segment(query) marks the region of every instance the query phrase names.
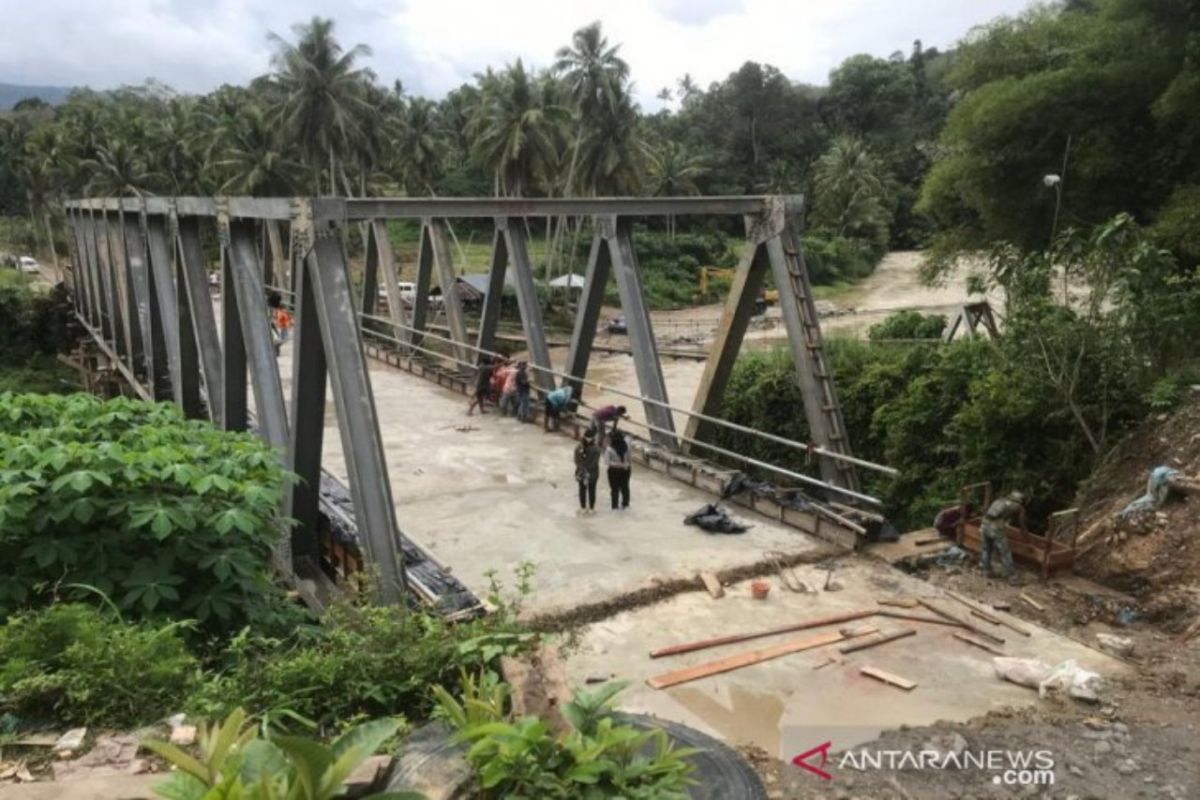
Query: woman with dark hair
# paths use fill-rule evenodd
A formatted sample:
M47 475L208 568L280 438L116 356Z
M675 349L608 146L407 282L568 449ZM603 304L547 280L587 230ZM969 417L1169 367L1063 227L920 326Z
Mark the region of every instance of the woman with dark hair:
M611 433L609 445L604 453L607 466L607 476L610 489L612 510L628 508L630 503L631 453L623 433L615 430Z
M599 477L599 468L601 452L595 441L594 435L589 430L575 450L574 454L575 474L579 492L580 514L587 514L594 513L596 494L596 488Z

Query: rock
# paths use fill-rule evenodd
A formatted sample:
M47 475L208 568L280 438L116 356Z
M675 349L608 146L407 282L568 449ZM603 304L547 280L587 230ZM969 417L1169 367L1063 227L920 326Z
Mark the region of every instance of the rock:
M1112 752L1113 748L1112 744L1106 740L1095 741L1093 748L1093 752L1097 755L1103 755Z
M196 726L188 725L181 725L172 728L169 739L170 743L177 746L188 746L194 743L196 739L197 730Z
M1128 775L1137 771L1138 767L1136 763L1133 759L1125 759L1117 763L1116 768L1118 772L1124 775Z
M1134 647L1134 643L1132 639L1128 637L1123 637L1105 633L1097 633L1096 637L1101 649L1118 656L1123 657L1129 656L1133 651Z
M1070 765L1068 771L1072 774L1078 776L1082 776L1084 773L1082 769L1074 765Z
M1114 730L1122 734L1128 734L1128 727L1125 723L1117 722L1112 725Z
M69 730L58 739L54 745L54 750L60 752L65 751L69 753L81 748L87 733L87 727L82 727Z

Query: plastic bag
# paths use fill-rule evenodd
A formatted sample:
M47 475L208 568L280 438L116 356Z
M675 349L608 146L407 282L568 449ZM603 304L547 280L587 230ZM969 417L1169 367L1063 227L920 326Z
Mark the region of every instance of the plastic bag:
M1079 667L1074 660L1066 660L1055 668L1037 659L1005 657L997 657L992 660L997 676L1022 686L1038 689L1039 696L1044 697L1050 690L1065 690L1070 697L1083 700L1096 701L1101 687L1101 679L1098 674Z

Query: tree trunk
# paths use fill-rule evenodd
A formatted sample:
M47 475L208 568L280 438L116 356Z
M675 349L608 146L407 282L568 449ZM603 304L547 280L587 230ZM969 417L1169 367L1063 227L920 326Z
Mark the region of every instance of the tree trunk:
M51 216L48 209L43 214L43 218L46 229L47 236L48 248L56 275L61 279L62 275L60 269L55 244Z

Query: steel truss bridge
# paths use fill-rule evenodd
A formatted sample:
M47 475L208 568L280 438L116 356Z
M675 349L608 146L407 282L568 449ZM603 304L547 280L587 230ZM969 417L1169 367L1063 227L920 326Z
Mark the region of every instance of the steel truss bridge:
M188 417L206 418L226 430L254 429L301 479L289 490L282 512L299 524L276 548L276 565L290 575L295 558L314 555L321 512L322 437L327 387L332 389L358 534L378 575L380 601L397 602L406 590L404 558L364 348L364 320L392 323L400 346L425 351L431 332L429 294L435 280L443 289L449 344L459 364L493 350L507 273L511 270L535 389L543 393L567 381L582 395L606 285L615 276L650 437L656 445L679 453L701 446L718 424L741 429L716 417L760 289L768 273L773 276L813 442L803 445L766 434L767 438L803 447L820 463L821 480L776 469L832 493L869 501L858 489L856 466L892 471L852 457L826 354L797 231L804 204L800 196L734 197L552 199L159 197L80 199L65 204L74 267L70 279L77 315L100 350L141 397L178 403ZM684 431L675 430L632 234L635 219L668 216L742 216L746 233L742 254L696 397ZM528 250L526 219L591 218L594 233L564 373L553 370ZM486 294L477 333L471 338L456 290L448 223L465 218L491 219L495 227ZM283 286L295 300L292 393L285 397L270 326L266 288ZM399 272L386 229L387 220L413 219L422 225L412 309L400 302ZM357 227L367 238L362 292L356 292L348 264L345 237ZM219 248L222 302L216 311L208 283L208 257ZM389 298L387 319L374 316L381 280Z

